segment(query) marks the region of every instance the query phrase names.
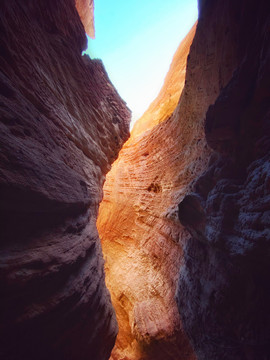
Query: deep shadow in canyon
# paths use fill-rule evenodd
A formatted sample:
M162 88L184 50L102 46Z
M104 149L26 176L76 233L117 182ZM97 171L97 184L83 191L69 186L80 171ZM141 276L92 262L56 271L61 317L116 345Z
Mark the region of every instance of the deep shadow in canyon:
M265 0L227 1L199 0L199 19L177 50L160 94L135 126L129 138L130 111L111 83L101 62L81 55L86 45L85 31L93 37L93 3L82 0L36 1L2 0L0 7L1 48L0 175L0 358L4 360L181 360L270 360L270 321L269 314L270 292L270 120L269 3ZM106 174L104 196L96 223Z
M118 329L109 294L104 282L103 257L96 227L97 208L102 198L102 187L105 175L123 143L128 137L130 112L111 84L101 62L81 55L87 43L84 28L73 1L24 1L1 1L1 117L0 192L1 196L0 291L0 359L21 359L107 359L110 354ZM87 24L91 23L92 14L83 0L76 3L85 8Z

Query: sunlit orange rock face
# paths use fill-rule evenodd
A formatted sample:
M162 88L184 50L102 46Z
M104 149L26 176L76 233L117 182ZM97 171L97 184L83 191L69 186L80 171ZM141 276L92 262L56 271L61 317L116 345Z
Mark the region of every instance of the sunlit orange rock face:
M76 0L76 7L79 14L82 22L84 26L86 33L92 38L96 37L95 36L94 17L94 0Z
M179 100L180 95L184 86L186 71L186 63L191 43L195 34L196 24L195 24L189 33L181 43L174 56L168 73L166 77L162 88L156 99L151 104L148 109L144 114L134 125L131 135L131 139L132 139L167 119L171 116Z
M184 85L186 64L190 46L194 36L196 25L191 31L178 48L160 94L143 116L135 125L130 138L122 149L107 178L104 190L104 199L101 205L98 220L98 229L101 237L105 262L106 280L117 315L119 334L111 358L115 360L124 359L176 359L181 355L183 359L193 359L194 355L185 336L182 332L179 316L174 299L175 286L181 255L181 249L178 244L179 227L175 223L173 209L170 210L174 195L171 190L177 185L179 191L188 180L183 178L176 179L174 168L167 168L168 162L179 162L178 154L174 151L175 141L165 129L166 136L160 136L156 129L163 129L161 123L165 121L164 130L169 124L168 120L177 104Z
M178 221L177 205L189 190L193 180L205 169L210 153L204 137L203 124L206 111L232 73L235 56L217 37L221 34L198 32L199 24L188 57L185 85L178 103L177 102L184 84L184 70L188 52L194 33L194 27L180 46L175 56L164 86L157 99L139 121L108 175L104 188L104 198L101 204L98 221L98 228L102 243L105 260L106 282L111 294L119 325L119 334L111 356L113 360L161 359L159 360L191 359L195 357L184 333L175 301L175 291L182 254L182 245L188 234ZM170 94L172 88L177 95Z

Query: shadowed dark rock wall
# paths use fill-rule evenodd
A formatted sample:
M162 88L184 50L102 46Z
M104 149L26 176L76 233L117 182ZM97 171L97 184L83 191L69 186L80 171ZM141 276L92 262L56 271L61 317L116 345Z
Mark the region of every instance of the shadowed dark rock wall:
M120 329L111 359L116 360L124 358L128 360L154 359L158 360L195 359L196 357L186 337L175 300L175 294L183 252L182 246L189 237L188 231L178 222L178 205L190 190L193 182L206 170L211 151L205 140L204 123L207 110L230 80L235 69L241 61L241 40L238 22L238 7L236 3L232 9L223 2L214 2L215 7L210 7L211 15L200 19L198 25L194 27L179 46L160 94L132 130L130 139L126 142L106 179L104 187L104 198L101 204L97 223L105 259L106 282L111 293ZM170 93L174 94L172 104Z
M220 9L231 14L231 22L236 24L241 41L230 46L237 46L240 60L229 83L221 92L214 105L210 107L206 115L205 130L207 143L214 151L207 170L196 182L193 193L185 197L179 206L179 219L191 233L191 238L186 242L177 295L180 313L185 329L191 340L199 360L217 359L222 360L270 360L270 317L269 313L270 293L270 134L270 91L269 82L270 76L269 5L268 1L204 1L201 5L201 15L198 24L206 24L205 31L215 22L218 29L224 26Z
M108 187L107 194L115 193L117 207L107 208L101 228L113 241L107 241L108 269L114 274L120 274L114 260L119 258L124 276L113 276L117 286L113 289L126 325L125 331L132 335L122 347L118 347L112 357L175 359L179 357L195 358L185 336L186 331L200 360L269 360L269 305L270 301L269 206L270 169L269 158L269 14L267 1L221 1L205 0L200 2L200 17L188 59L185 85L177 107L139 136L124 148L115 171L116 176ZM7 360L61 360L108 359L116 337L117 326L109 295L104 283L103 262L96 226L97 209L102 196L104 177L128 136L129 112L109 81L102 63L80 55L86 44L84 29L72 0L44 1L2 0L0 7L1 51L0 172L0 358ZM85 13L84 0L76 2L82 18L86 17L92 33L92 5ZM179 218L192 235L191 239L177 220L177 205L190 190L190 183L207 169L179 206ZM180 319L173 295L181 261L182 265L177 295ZM206 144L203 127L205 117L205 124Z
M117 331L115 316L104 281L103 258L96 228L97 209L102 197L102 187L105 175L127 137L130 113L110 82L101 62L80 55L86 44L85 31L72 0L27 1L3 0L0 6L1 51L0 168L0 347L0 359L47 359L94 359L98 360L107 359L114 344Z

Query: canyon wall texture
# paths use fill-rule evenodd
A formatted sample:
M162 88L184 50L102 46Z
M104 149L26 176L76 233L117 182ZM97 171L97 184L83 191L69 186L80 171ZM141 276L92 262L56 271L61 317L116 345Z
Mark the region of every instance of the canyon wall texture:
M0 7L1 49L0 184L0 358L7 360L81 360L104 360L109 358L117 332L117 325L109 294L105 286L102 254L96 226L96 218L99 203L102 197L102 187L106 173L128 135L130 112L111 84L101 62L81 55L86 45L85 30L72 0L25 1L13 0L2 0Z
M221 8L232 15L228 27L234 21L237 26L241 41L237 44L240 60L228 84L220 93L214 105L209 107L206 115L205 128L207 143L215 151L206 172L199 178L190 194L179 204L179 218L191 233L191 238L186 242L178 289L178 303L184 327L200 360L218 359L223 360L270 360L270 314L269 309L270 295L270 109L270 17L268 1L235 1L222 2L205 1L201 6L201 18L208 26L218 18ZM217 22L218 29L223 25Z
M101 204L98 220L98 227L105 259L106 282L111 294L119 325L119 334L110 359L141 360L158 360L195 359L195 355L186 337L176 304L175 295L181 261L183 257L183 245L189 234L179 222L178 215L178 204L191 189L193 181L206 169L211 152L206 143L204 131L204 122L206 113L210 105L214 103L220 92L227 84L240 60L238 46L240 42L237 20L237 11L232 12L218 1L219 10L210 18L200 17L193 42L195 27L179 48L162 90L157 99L134 127L130 138L124 146L106 179L104 190L104 198ZM169 104L171 89L179 93ZM187 64L185 77L183 72ZM147 122L144 128L144 118ZM188 56L188 50L191 43L190 51Z

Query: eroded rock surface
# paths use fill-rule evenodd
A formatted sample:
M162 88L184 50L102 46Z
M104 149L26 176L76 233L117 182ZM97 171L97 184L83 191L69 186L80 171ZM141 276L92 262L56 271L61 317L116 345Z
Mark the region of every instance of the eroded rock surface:
M233 25L229 28L219 28L214 24L210 24L209 31L205 30L205 24L201 20L198 24L187 62L186 79L183 73L190 44L194 35L194 28L178 50L173 63L164 86L157 100L149 108L125 145L107 177L104 189L104 198L100 208L98 220L98 227L105 256L106 283L111 293L120 329L115 348L112 353L112 360L124 359L129 360L154 359L159 360L196 359L185 335L176 305L175 294L182 254L182 245L188 234L178 221L178 204L190 189L191 184L206 168L211 151L206 144L204 132L204 121L209 105L214 103L220 91L228 82L238 61L238 52L232 44L238 43L239 38ZM177 96L173 98L175 110L169 104L170 90L176 91L178 85ZM222 21L226 24L231 14L224 12ZM142 128L144 117L146 121L146 128ZM224 30L227 36L224 41Z
M86 44L85 31L72 0L27 1L3 0L0 6L1 47L0 186L0 233L0 358L5 360L76 359L108 360L117 332L115 316L104 281L103 260L96 224L97 209L102 196L102 187L105 175L127 137L130 113L110 82L101 62L91 60L86 56L80 56Z
M265 1L237 1L219 2L205 1L201 6L201 16L209 28L214 22L217 30L224 26L221 21L215 23L222 11L232 15L227 23L228 29L235 18L235 33L239 34L241 42L230 44L239 52L239 62L228 84L221 92L214 105L209 108L206 116L205 131L208 144L215 151L207 170L194 186L194 192L187 196L179 206L179 218L189 231L192 237L186 242L182 269L178 289L178 303L184 326L193 344L199 360L217 359L222 360L270 360L270 317L269 313L270 293L270 162L270 91L269 82L270 76L269 3Z

